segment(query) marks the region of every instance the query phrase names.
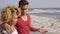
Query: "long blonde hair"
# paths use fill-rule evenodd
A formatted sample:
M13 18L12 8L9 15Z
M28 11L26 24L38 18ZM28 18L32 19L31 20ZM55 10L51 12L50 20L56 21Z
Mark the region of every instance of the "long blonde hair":
M14 15L12 14L17 14L19 17L21 15L20 8L18 8L14 6L8 6L4 8L3 7L1 14L1 21L5 23L8 23L12 17Z

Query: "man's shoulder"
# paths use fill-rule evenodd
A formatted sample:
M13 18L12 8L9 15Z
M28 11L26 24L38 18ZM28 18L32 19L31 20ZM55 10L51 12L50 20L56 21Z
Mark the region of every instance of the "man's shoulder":
M30 14L27 14L28 18L31 19L31 18Z

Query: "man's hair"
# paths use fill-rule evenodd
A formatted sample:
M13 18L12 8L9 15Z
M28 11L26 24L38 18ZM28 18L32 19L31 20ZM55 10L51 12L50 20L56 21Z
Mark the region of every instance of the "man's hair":
M19 7L26 5L28 5L30 3L26 0L20 0L19 3Z

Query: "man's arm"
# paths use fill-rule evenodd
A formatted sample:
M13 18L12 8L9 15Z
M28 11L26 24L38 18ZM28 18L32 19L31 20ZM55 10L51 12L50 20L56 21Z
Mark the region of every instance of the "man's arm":
M39 30L39 28L30 27L30 31L35 32Z
M48 31L42 28L36 28L31 26L30 29L30 31L35 32L39 32L43 34L47 32L48 32Z

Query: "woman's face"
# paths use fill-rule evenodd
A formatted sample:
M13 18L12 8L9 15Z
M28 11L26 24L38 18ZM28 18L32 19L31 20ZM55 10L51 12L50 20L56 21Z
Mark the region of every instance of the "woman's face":
M12 19L12 23L14 26L17 22L17 20L18 16L14 14L13 18Z

